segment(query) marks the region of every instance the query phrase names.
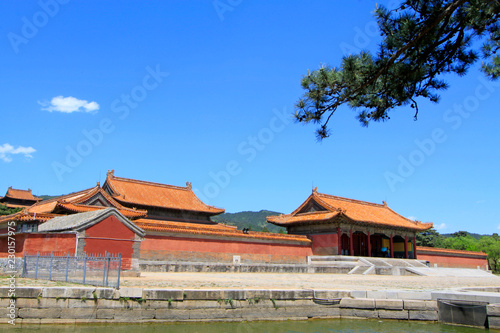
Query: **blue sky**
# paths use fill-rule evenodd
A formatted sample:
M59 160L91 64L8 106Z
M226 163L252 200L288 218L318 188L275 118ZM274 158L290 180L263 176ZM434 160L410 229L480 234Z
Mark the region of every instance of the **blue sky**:
M321 142L316 141L313 125L295 124L291 118L294 104L302 94L300 79L309 69L317 69L321 63L336 66L346 52L375 49L379 39L371 12L376 6L372 1L259 1L237 0L169 1L71 1L65 0L17 1L0 2L2 64L0 75L2 129L0 136L0 188L31 188L35 194L63 194L94 186L97 181L104 181L107 170L114 169L117 176L184 186L189 180L202 200L231 212L266 209L289 213L305 200L315 185L320 192L379 203L385 200L392 209L405 216L432 223L443 233L465 230L480 233L500 232L500 199L498 113L500 82L490 82L474 67L465 78L445 77L451 88L443 93L439 105L421 101L419 119L413 122L413 109L402 108L392 112L390 121L363 128L355 118L355 111L345 108L339 110L331 123L332 137Z

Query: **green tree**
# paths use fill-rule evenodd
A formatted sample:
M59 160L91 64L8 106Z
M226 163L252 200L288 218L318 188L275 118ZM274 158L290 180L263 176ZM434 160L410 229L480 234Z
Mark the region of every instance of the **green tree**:
M270 232L267 227L268 226L264 226L261 231L262 232L268 232L266 233Z
M454 233L453 232L452 237L465 237L469 236L469 233L466 231L459 231Z
M10 208L3 204L0 204L0 215L8 215L16 213L22 210L22 208Z
M442 244L444 248L460 250L471 251L480 251L479 244L478 240L477 240L473 237L469 235L464 236L450 237L444 239Z
M383 39L376 55L365 52L344 57L339 68L323 66L303 77L301 83L305 92L303 98L296 103L296 121L307 123L311 122L319 124L317 132L318 138L322 139L329 136L328 122L339 106L346 105L358 111L357 119L366 127L370 121L384 121L389 119L389 111L397 107L409 105L415 110L414 117L416 121L418 113L417 99L427 99L433 102L438 102L439 98L438 92L447 89L448 85L442 78L443 74L454 73L460 76L465 74L470 66L481 58L484 60L482 69L489 78L496 79L500 76L500 29L498 23L500 16L500 0L406 0L397 8L392 10L379 6L374 12Z
M417 246L436 247L441 247L444 239L444 237L437 232L434 228L432 228L422 232L416 234L416 240Z
M491 236L484 236L479 239L479 246L480 250L488 254L488 263L489 267L492 271L496 273L500 273L500 267L499 263L500 257L500 239L496 233Z

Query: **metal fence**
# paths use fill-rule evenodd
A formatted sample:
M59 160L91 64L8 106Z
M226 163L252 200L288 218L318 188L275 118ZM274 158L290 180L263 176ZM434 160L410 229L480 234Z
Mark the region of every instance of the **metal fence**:
M97 286L110 287L119 288L120 281L121 261L121 254L114 255L107 252L99 255L89 255L85 253L83 255L71 256L68 254L56 254L52 252L49 254L41 254L38 252L35 254L29 254L25 253L24 258L22 277L47 280L68 282L86 284Z

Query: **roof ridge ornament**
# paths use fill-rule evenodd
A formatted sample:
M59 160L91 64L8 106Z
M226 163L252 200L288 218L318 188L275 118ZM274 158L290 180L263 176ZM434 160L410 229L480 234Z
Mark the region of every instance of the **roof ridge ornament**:
M385 205L387 208L387 203L384 199L382 202L384 207Z
M187 189L191 190L192 188L192 183L190 182L186 182L186 185Z
M312 190L313 193L317 193L317 187L313 187Z
M107 175L109 177L114 177L114 169L110 170L108 170Z

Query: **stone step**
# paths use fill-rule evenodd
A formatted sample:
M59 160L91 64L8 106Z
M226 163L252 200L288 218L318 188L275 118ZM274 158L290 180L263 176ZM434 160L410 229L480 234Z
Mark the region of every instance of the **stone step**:
M349 275L354 274L363 274L368 271L368 270L374 268L371 266L356 266L348 273Z

